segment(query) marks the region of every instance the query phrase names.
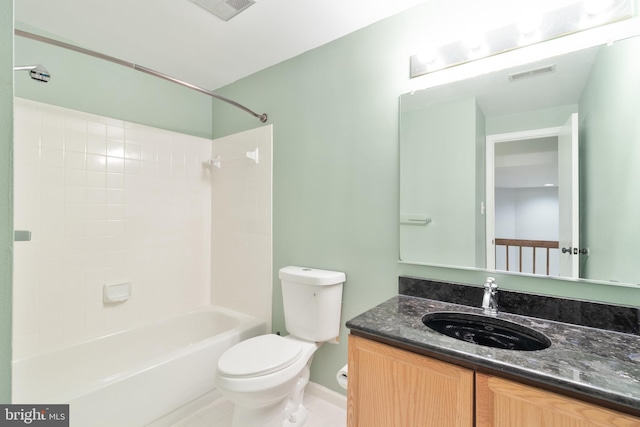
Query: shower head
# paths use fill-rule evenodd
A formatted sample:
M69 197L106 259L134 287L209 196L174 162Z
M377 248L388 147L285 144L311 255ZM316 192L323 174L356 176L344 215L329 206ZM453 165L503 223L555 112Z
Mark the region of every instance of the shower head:
M23 71L21 70L29 71L30 77L35 80L41 82L47 82L51 79L51 75L49 73L42 65L36 64L37 65L22 66L18 66L14 67L14 71Z

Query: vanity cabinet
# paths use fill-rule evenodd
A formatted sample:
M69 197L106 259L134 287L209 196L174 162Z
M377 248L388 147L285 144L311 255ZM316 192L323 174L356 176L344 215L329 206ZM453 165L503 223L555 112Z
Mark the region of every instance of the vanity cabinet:
M471 427L473 423L473 393L474 371L349 334L349 346L348 427Z
M479 372L357 336L349 334L349 367L347 417L347 427L445 427L450 426L511 427L640 427L639 418L517 382Z
M480 373L476 373L476 427L538 427L542 426L563 427L603 427L607 426L624 427L640 427L640 419L578 400L498 377Z

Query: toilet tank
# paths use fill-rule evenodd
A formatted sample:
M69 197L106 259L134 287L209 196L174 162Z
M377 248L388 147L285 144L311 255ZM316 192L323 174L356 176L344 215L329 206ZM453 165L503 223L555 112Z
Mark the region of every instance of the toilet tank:
M278 274L282 284L283 303L286 328L289 334L308 341L321 342L328 341L339 336L343 284L346 278L345 274L340 272L293 266L281 268Z

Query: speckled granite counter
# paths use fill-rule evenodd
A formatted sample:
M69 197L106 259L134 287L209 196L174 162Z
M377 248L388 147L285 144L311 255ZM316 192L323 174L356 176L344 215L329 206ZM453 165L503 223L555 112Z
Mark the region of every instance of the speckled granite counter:
M592 399L596 399L629 409L630 413L637 414L640 409L640 336L499 312L498 318L514 321L535 329L545 334L553 342L550 348L537 351L514 351L486 347L454 339L431 330L422 323L422 316L430 312L443 311L456 311L482 314L482 310L478 308L410 296L399 295L348 321L347 326L353 333L374 339L378 338L396 343L405 348L425 351L455 361L508 374L516 377L557 388Z

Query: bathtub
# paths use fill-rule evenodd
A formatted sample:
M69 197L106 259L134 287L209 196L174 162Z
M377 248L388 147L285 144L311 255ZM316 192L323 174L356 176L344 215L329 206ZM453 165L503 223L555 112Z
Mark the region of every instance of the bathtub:
M28 404L70 403L70 427L141 427L213 390L215 369L218 358L229 347L245 339L265 333L266 325L263 320L214 306L208 306L187 313L126 330L87 340L13 362L13 402Z

